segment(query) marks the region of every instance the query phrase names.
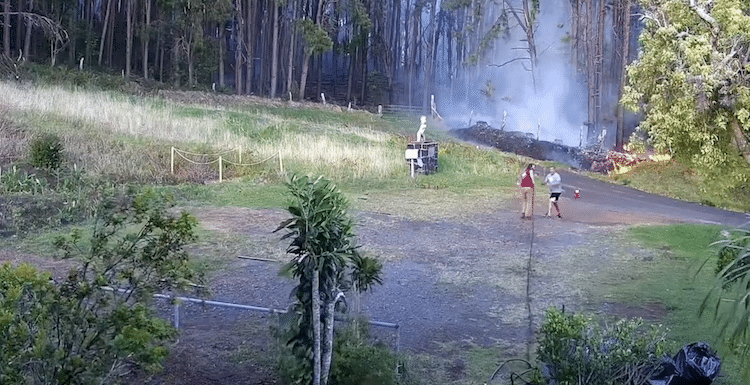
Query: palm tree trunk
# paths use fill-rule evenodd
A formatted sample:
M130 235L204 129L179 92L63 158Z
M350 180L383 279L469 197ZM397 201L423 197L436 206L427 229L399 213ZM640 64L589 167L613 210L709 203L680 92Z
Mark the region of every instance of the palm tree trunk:
M321 380L323 384L327 384L332 360L334 332L334 317L336 300L335 298L330 300L326 303L325 334L324 339L325 345L325 349L323 349L323 354L321 368Z
M313 269L312 296L312 313L313 335L314 342L313 355L313 385L321 385L321 316L320 312L321 308L320 293L320 272L318 268Z

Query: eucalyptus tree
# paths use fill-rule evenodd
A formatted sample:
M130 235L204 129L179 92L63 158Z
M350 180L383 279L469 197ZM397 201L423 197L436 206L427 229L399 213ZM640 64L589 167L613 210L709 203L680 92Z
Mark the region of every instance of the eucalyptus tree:
M333 350L334 317L336 305L344 298L344 292L351 287L360 292L381 281L380 274L382 267L377 260L360 255L356 246L353 221L348 213L348 203L343 194L334 183L322 177L315 178L293 174L286 182L293 199L288 208L291 218L281 223L275 231L287 230L282 239L291 238L287 251L293 258L283 269L299 281L292 293L296 299L291 311L297 318L298 329L288 342L305 367L312 366L311 373L307 373L299 382L318 385L327 383L331 365Z
M712 2L675 0L649 0L641 2L645 27L640 36L641 52L638 59L628 67L628 82L622 102L631 109L644 111L645 117L639 128L648 134L656 149L693 164L707 175L721 177L716 181L727 187L745 185L750 177L748 170L750 159L750 19L747 2L739 0L717 0Z
M314 55L323 53L331 50L333 46L333 41L321 24L313 22L310 18L301 19L298 25L299 29L304 41L304 55L302 63L300 82L299 99L303 101L305 94L305 90L309 69L310 58Z

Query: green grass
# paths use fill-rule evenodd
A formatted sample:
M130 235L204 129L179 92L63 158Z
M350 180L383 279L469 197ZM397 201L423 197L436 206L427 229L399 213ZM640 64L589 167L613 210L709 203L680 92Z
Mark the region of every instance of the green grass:
M685 165L675 161L667 162L641 163L626 174L613 176L611 180L641 190L682 200L694 202L741 212L750 212L750 188L729 190L722 186L714 180L707 179Z
M710 245L721 238L721 228L717 226L680 224L664 226L637 226L629 229L628 235L638 248L646 249L647 253L641 255L641 260L632 257L623 268L619 277L611 277L612 280L619 280L606 295L635 305L647 303L660 303L666 311L666 318L659 322L667 326L670 331L668 337L673 340L678 348L690 343L702 341L708 342L717 349L723 360L724 384L741 384L738 375L740 366L734 357L727 356L727 352L717 334L716 325L710 313L699 317L699 307L715 282L714 270L717 259L717 248Z

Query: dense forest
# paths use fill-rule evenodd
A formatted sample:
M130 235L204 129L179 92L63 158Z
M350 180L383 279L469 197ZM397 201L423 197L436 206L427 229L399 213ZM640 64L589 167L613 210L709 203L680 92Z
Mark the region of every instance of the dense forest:
M587 141L598 136L610 147L620 147L629 125L617 103L622 93L625 65L636 58L638 19L634 0L289 0L5 0L2 4L2 47L5 62L29 61L84 70L103 70L184 89L206 89L275 98L319 100L355 107L394 106L424 113L441 114L455 126L485 120L493 126L536 133L547 139L579 145L579 133L587 132Z

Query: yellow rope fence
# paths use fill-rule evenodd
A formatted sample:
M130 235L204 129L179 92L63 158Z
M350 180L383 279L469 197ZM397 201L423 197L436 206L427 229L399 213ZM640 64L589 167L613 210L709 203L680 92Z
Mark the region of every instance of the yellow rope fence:
M223 182L223 169L224 163L230 164L236 166L254 166L268 161L278 156L280 173L283 174L283 166L280 149L277 153L257 162L249 163L242 163L242 149L241 147L235 150L228 150L216 153L194 153L172 147L171 148L171 157L170 164L171 172L174 176L175 157L178 156L190 163L198 165L208 165L218 163L219 177L219 183ZM237 151L238 162L233 162L224 158L224 155ZM188 156L197 157L216 157L216 159L208 161L198 161L188 158Z

